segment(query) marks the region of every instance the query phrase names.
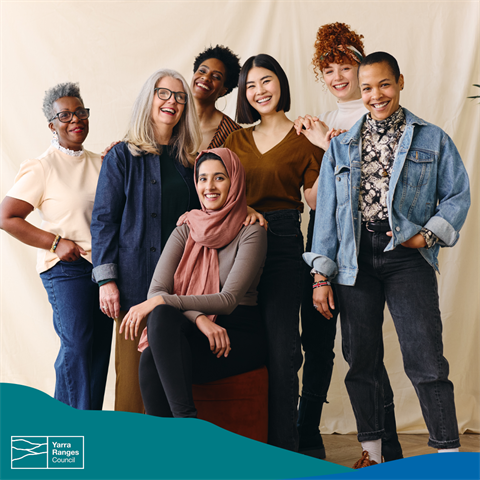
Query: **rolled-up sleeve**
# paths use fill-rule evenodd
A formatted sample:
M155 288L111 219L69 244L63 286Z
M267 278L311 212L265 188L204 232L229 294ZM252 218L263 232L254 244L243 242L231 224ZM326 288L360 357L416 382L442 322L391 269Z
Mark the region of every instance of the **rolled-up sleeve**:
M92 245L93 277L96 282L100 282L104 280L113 280L118 278L118 266L119 234L126 197L124 188L125 165L122 159L120 144L112 148L105 157L100 173L96 192L91 225Z
M434 233L439 239L438 245L450 247L457 243L459 236L459 232L466 219L467 213L471 203L469 183L468 175L462 161L458 151L453 142L446 133L444 136L438 162L437 187L438 204L435 211L435 215L431 217L425 225L426 228Z

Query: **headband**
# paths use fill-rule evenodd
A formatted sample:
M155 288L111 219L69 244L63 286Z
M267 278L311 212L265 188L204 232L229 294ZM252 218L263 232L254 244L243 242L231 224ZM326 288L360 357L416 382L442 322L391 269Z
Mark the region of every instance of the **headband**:
M351 58L358 63L361 63L364 57L363 56L356 48L350 45L345 47L342 45L338 45L336 48L347 55ZM326 57L333 52L333 48L330 52L328 52L320 57L320 61L322 61Z

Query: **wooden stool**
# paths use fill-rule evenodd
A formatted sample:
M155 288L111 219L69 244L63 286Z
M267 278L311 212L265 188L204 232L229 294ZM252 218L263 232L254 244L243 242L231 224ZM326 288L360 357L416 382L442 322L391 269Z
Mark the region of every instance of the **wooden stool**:
M199 385L193 385L193 395L199 418L212 423L231 432L259 441L266 443L268 438L268 372L265 366L259 369L213 382Z

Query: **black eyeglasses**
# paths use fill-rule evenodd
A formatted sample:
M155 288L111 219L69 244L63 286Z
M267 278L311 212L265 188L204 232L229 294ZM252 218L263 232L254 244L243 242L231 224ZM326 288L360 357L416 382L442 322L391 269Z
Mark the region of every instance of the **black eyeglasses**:
M67 111L63 111L58 113L48 121L52 122L55 118L58 118L60 122L64 123L68 123L73 119L73 115L75 115L78 119L82 120L89 119L90 109L86 108L82 108L78 109L74 112Z
M171 98L172 94L174 94L176 102L180 104L186 104L188 99L188 95L184 92L174 92L166 88L162 87L158 87L153 90L157 93L158 98L165 101Z

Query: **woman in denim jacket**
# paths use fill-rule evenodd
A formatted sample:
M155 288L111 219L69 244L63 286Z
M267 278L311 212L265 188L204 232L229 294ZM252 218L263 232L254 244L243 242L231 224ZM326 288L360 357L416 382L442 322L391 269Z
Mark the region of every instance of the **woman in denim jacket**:
M182 76L174 70L160 69L151 75L144 84L134 104L129 127L123 141L110 149L104 160L99 178L91 224L93 259L93 278L100 286L100 304L103 312L115 319L117 328L115 354L116 379L115 410L143 413L144 409L138 379L138 369L140 354L137 350L137 342L126 341L118 332L123 317L129 308L146 300L148 289L162 250L175 227L178 217L186 211L200 206L193 179L193 162L201 140L201 135L190 89Z
M384 306L386 301L395 324L402 352L405 370L417 393L430 436L429 446L442 450L458 450L459 442L452 383L448 379L448 363L443 355L442 330L436 279L439 246L453 246L457 241L470 204L468 177L455 145L441 129L418 118L398 104L404 81L395 59L387 53L377 52L366 57L358 69L363 101L369 112L348 132L333 140L321 166L317 202L322 208L316 216L312 253L305 253L304 260L315 269L318 288L314 288L313 303L325 317L335 306L329 281L335 281L340 313L344 356L350 368L345 381L357 422L358 438L362 445L362 457L353 468L359 468L381 462L381 440L384 430L383 392L381 388L383 351L382 327Z

